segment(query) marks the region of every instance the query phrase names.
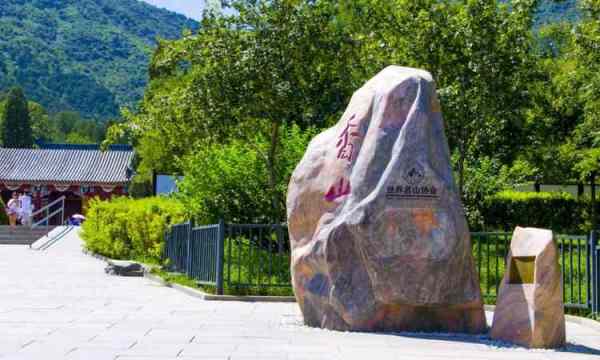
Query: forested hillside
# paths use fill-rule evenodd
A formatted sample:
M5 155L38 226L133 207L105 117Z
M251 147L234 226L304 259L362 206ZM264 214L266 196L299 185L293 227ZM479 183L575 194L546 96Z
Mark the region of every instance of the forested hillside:
M29 99L42 105L51 113L63 111L76 111L86 118L105 119L118 116L120 106L136 104L141 98L147 81L148 62L157 37L169 39L179 38L184 29L196 29L198 24L182 16L149 5L138 0L1 0L0 5L0 93L15 85L21 86ZM576 0L542 0L537 15L537 23L541 25L560 20L577 20Z
M576 21L579 17L579 13L577 7L577 0L543 0L541 2L536 15L537 25L543 25L559 21Z
M119 106L133 104L140 99L147 81L147 65L157 37L170 39L180 37L183 30L198 27L196 23L182 16L149 5L137 0L1 0L0 5L0 92L14 85L22 86L29 99L41 104L51 113L68 110L80 112L83 116L99 119L111 118L119 114Z

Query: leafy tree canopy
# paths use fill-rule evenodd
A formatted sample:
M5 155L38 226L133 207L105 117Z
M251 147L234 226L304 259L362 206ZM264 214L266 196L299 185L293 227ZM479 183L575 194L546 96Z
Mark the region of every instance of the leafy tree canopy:
M532 100L529 87L542 72L537 66L539 57L533 27L538 2L533 0L514 1L510 5L492 0L472 0L463 2L430 0L415 1L401 0L305 1L277 0L273 1L237 1L233 3L239 15L227 17L212 16L205 18L199 31L175 41L162 41L155 52L149 70L151 81L138 112L125 112L126 123L110 130L112 138L130 137L137 143L142 160L138 172L149 174L151 170L179 173L193 162L184 160L209 144L226 144L240 140L253 145L256 134L267 140L267 147L254 146L266 165L268 179L266 188L273 196L271 208L278 214L281 194L275 190L281 181L286 182L277 164L281 159L281 126L294 123L302 128L331 126L339 118L353 91L387 65L396 64L424 68L430 71L437 81L461 188L468 188L464 176L473 172L467 168L486 155L498 162L497 171L519 160L517 170L529 164L519 159L526 134L525 116Z

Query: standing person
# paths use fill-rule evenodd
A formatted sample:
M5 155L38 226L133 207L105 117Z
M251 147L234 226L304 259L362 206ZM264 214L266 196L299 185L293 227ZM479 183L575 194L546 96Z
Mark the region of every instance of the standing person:
M21 224L27 226L31 225L32 205L32 201L30 196L25 192L24 191L20 197L19 195L20 211L20 216Z
M12 233L15 231L20 208L19 203L18 195L17 192L13 192L12 197L8 202L6 207L6 211L9 218L10 228L10 232Z

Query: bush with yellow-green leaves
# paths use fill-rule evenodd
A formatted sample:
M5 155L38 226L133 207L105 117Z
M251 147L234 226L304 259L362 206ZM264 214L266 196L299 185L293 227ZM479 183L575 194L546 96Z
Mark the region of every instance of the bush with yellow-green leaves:
M133 199L122 197L106 201L95 199L90 202L87 214L87 218L82 227L82 236L87 250L115 259L144 259L157 262L161 260L164 247L164 233L170 225L182 222L186 219L183 205L175 199L159 197L140 199Z

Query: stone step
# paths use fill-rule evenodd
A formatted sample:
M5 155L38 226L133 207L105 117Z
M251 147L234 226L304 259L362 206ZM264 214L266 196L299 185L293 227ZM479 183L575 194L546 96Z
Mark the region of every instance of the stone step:
M11 232L9 226L0 226L0 245L30 245L47 234L50 231L54 228L54 226L47 228L40 228L32 229L23 226L19 226L13 230L15 232Z
M39 231L43 231L46 230L46 226L39 226L33 229L33 230L27 226L23 226L19 225L15 228L16 233L17 232ZM3 232L8 231L10 230L10 226L6 225L0 225L0 233ZM48 227L48 229L52 229L57 227L53 225Z
M30 245L34 243L37 239L26 239L8 240L4 240L0 239L0 245Z
M32 239L36 240L42 237L44 237L44 235L40 235L42 236L0 236L0 241L9 241L16 240L14 241L21 240L27 240Z
M0 237L13 236L23 236L27 237L34 236L42 236L48 233L48 231L19 232L15 232L13 233L6 231L8 232L0 232Z

